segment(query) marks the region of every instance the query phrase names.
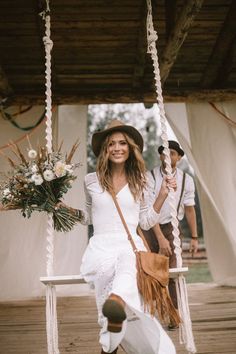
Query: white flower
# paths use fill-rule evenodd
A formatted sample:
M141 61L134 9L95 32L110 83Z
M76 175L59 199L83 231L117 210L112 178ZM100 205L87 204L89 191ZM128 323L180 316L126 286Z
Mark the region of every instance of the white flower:
M69 174L73 174L73 166L71 165L65 165L65 169Z
M41 175L39 174L34 174L34 176L33 174L31 178L32 180L35 184L36 185L41 185L43 183L43 179Z
M31 169L32 173L36 173L38 170L38 166L35 164L34 163L31 167Z
M56 163L54 169L55 175L58 177L63 177L66 173L66 165L60 161L59 161L57 162Z
M48 169L43 172L43 176L46 181L50 181L54 179L55 177L54 173L50 170Z
M11 189L7 188L3 190L3 195L6 196L10 194L10 190Z
M31 159L35 159L37 156L37 152L34 150L32 149L28 151L28 157Z

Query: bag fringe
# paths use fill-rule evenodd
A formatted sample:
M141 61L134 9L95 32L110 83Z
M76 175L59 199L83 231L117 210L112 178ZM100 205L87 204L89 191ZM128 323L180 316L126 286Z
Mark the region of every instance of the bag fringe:
M157 311L157 313L160 320L165 323L171 323L177 326L180 324L181 320L179 316L178 312L175 308L169 295L167 287L163 287L157 280L148 274L144 272L141 263L140 256L137 251L136 255L137 263L137 282L139 290L143 298L144 310L149 312L153 317Z

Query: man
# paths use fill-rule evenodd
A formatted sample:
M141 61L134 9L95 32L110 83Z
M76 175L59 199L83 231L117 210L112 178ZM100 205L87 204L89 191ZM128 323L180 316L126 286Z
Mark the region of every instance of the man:
M177 186L177 190L174 192L175 196L175 202L178 220L182 220L185 214L191 233L191 239L189 251L193 254L197 252L198 248L198 240L194 197L195 199L195 189L192 177L177 168L177 164L184 155L184 153L177 141L169 140L169 144L171 164L173 176L176 176ZM174 252L171 218L171 213L168 197L164 203L160 212L160 222L154 226L150 232L145 233L145 235L152 251L161 253L169 257L170 268L176 268L176 256ZM161 166L153 169L152 171L148 172L150 199L154 199L158 192L159 192L163 177L166 173L166 166L164 161L163 146L158 147L159 155L160 153ZM172 301L175 307L178 308L175 284L174 280L170 278L169 285L169 290ZM182 236L180 232L180 237L182 240ZM170 325L168 329L172 329Z

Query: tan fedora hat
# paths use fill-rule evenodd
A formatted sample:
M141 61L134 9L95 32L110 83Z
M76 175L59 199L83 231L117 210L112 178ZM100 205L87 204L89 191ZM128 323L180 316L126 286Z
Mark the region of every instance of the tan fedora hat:
M97 158L99 154L103 143L106 136L116 131L121 132L127 133L135 142L139 147L141 152L143 151L143 139L141 135L137 129L130 125L125 125L122 121L115 119L116 120L112 120L104 130L95 132L92 137L92 148L94 153Z

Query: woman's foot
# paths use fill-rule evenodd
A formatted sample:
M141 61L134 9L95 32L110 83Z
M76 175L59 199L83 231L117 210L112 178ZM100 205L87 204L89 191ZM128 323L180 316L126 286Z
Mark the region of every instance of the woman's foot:
M107 329L108 331L116 333L121 332L122 328L122 324L123 322L126 318L126 314L124 309L125 305L125 304L121 297L118 296L114 294L111 294L104 304L102 310L103 315L108 318L108 325Z

